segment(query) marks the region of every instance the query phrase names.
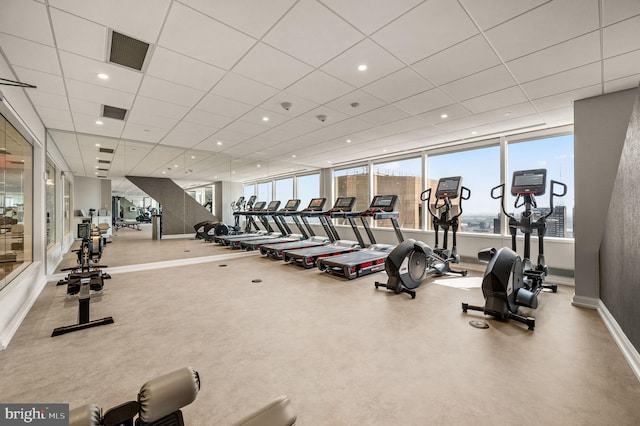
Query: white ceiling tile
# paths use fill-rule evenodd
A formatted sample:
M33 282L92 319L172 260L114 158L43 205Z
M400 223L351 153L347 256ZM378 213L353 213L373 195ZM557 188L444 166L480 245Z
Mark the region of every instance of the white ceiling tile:
M359 119L365 121L369 123L377 126L386 124L409 117L409 114L395 106L391 105L385 106L358 116Z
M107 56L106 53L108 31L106 27L64 12L51 7L50 12L57 45L60 49L100 61L105 61Z
M396 101L427 90L433 88L432 84L410 68L406 67L396 72L378 80L362 88L362 90L374 96L387 102L391 103Z
M241 102L209 93L199 102L196 108L204 111L235 119L243 115L254 107L242 102Z
M57 75L61 75L57 54L55 48L47 46L11 36L6 34L0 33L0 45L11 64L44 72Z
M604 60L604 80L607 81L613 80L630 76L640 73L640 49L632 52Z
M261 108L283 114L293 118L318 107L319 104L293 94L287 91L281 91L260 105ZM281 106L285 102L292 104L287 111Z
M640 49L640 15L610 26L603 29L603 56L607 58L634 50Z
M601 80L601 67L599 63L595 63L557 74L527 83L521 86L530 99L536 99L567 91L573 90L599 83Z
M216 128L221 128L233 121L233 119L216 114L201 110L193 109L184 117L183 122L188 123L202 124L208 126Z
M278 128L285 131L289 131L295 133L299 135L304 135L314 131L322 127L322 123L318 120L310 121L306 116L304 120L292 120L282 124Z
M50 93L37 91L32 89L26 92L36 107L47 107L59 109L69 109L69 104L66 96L58 95Z
M573 107L567 107L565 108L550 111L539 113L549 127L555 127L573 124L574 116Z
M233 72L274 87L283 89L301 78L312 71L312 67L263 43L257 43L240 61L233 69Z
M380 131L380 136L385 135L389 136L391 135L430 126L422 119L414 116L395 121L384 125L377 129L375 129Z
M485 34L505 62L595 30L599 28L598 0L564 0L562 1L552 1L489 30Z
M225 127L224 131L232 132L249 137L252 137L263 133L269 129L269 127L256 123L249 122L240 120L236 120Z
M76 98L105 105L113 106L126 109L130 109L134 96L132 94L78 81L69 79L65 79L67 90L70 97Z
M364 38L362 34L315 0L298 2L263 38L264 42L297 58L311 65L320 66Z
M281 142L287 141L293 139L299 135L293 132L284 130L279 128L273 128L268 130L261 135L266 138L270 139L274 141ZM292 145L288 145L289 149L293 149Z
M633 88L637 88L640 83L640 74L636 74L636 75L623 78L617 80L607 81L604 84L605 93L611 93L617 91Z
M17 74L19 81L25 82L37 86L37 90L40 91L63 96L66 96L66 93L62 77L56 75L45 73L32 69L14 66L14 69Z
M133 2L126 0L112 0L108 2L97 0L49 0L49 4L53 7L101 24L129 36L135 37L152 44L157 39L171 1L172 0L137 0Z
M322 104L339 97L355 89L353 87L341 81L336 79L321 71L316 70L287 89L289 92L317 103Z
M275 94L277 90L271 87L258 82L254 81L233 73L227 73L223 79L214 87L210 93L239 101L250 105L257 106Z
M173 3L172 7L159 40L159 45L205 62L228 70L248 51L255 42L253 38L220 23L211 18L178 3Z
M179 121L178 117L173 119L152 113L146 111L153 111L152 108L139 108L135 107L127 115L127 123L131 123L150 128L152 127L169 130L175 126Z
M126 68L88 58L68 52L60 52L60 59L65 78L79 81L102 87L109 90L115 90L135 94L138 90L143 74ZM96 76L100 73L105 73L110 77L106 80L102 80Z
M227 24L256 38L262 37L295 2L295 0L271 0L267 2L263 0L247 0L239 1L217 0L183 0L183 2L209 16Z
M206 92L195 89L150 76L146 76L143 81L138 94L144 96L155 99L188 107L191 107L200 101Z
M516 84L511 75L505 67L500 65L447 84L440 87L452 97L461 101L510 87Z
M459 43L420 61L412 65L414 69L435 84L440 85L453 81L495 66L501 62L491 47L481 35L477 35Z
M602 84L599 84L594 85L545 97L534 100L533 103L538 111L547 111L567 107L572 107L575 100L583 99L595 96L602 95Z
M46 6L38 2L19 0L2 0L2 12L0 15L0 27L2 32L49 46L54 46L54 44L49 22Z
M420 5L372 35L372 39L396 56L410 65L415 62L449 47L478 33L475 26L458 3L447 0L431 0Z
M43 119L44 124L47 129L56 129L68 131L74 131L75 129L71 120L61 120L63 121L48 119ZM68 163L69 158L65 155L63 156Z
M384 106L385 102L361 90L355 90L326 104L326 106L350 116L356 116L377 108ZM352 105L357 104L357 107Z
M72 113L75 126L77 132L112 137L120 137L124 125L124 121L105 118L99 118L104 123L101 125L96 124L96 118L94 115L75 112Z
M128 120L123 131L122 136L124 138L155 143L159 142L168 132L168 129L164 128L159 128L147 125L135 123Z
M343 113L324 105L319 107L304 114L300 116L300 120L308 121L312 123L318 123L322 129L323 128L333 125L341 121L349 118L349 116ZM323 122L317 117L321 115L327 116L324 122Z
M101 104L94 102L87 101L75 98L69 98L69 103L71 112L78 112L88 114L92 114L98 117L101 115L102 108Z
M351 119L346 119L335 124L331 124L312 133L309 135L318 138L324 142L332 139L354 134L370 127L368 123L358 118L349 118Z
M462 102L462 105L470 110L475 114L484 112L527 101L526 97L519 86L512 86L512 87L494 92Z
M471 116L471 114L467 108L459 104L452 104L437 110L424 113L417 116L422 120L425 125L437 125L446 129L446 123L466 118ZM448 116L442 119L442 115L446 115Z
M473 0L461 0L463 6L482 30L486 30L498 24L518 16L548 1L549 0L530 0L523 2L507 0L483 0L481 3Z
M636 0L603 0L602 3L603 18L602 16L603 26L607 26L627 18L640 14L640 3Z
M432 89L394 103L394 105L410 114L414 115L446 106L456 102L448 95L438 88Z
M291 119L286 115L267 110L260 108L256 108L243 115L239 120L250 123L254 123L262 127L268 128L272 128L281 124ZM262 119L267 116L268 120L266 122Z
M480 123L484 124L488 124L505 120L517 118L534 114L538 112L531 102L528 101L495 109L494 110L478 114L474 117L480 120Z
M351 23L361 31L366 34L370 34L398 17L421 2L421 0L396 0L392 1L384 0L352 0L348 1L340 0L322 0L324 4L346 20Z
M68 108L66 109L62 109L46 107L38 107L39 114L43 121L52 120L60 121L71 122L71 114Z
M507 63L507 67L509 68L517 80L522 83L601 60L600 59L600 31L595 31L588 34L567 41L522 57Z
M142 96L137 96L132 112L134 112L168 118L171 119L180 120L189 110L189 108L179 105L162 101L144 97ZM156 126L160 128L164 126Z
M214 140L217 145L218 141L222 142L221 148L225 150L237 143L247 140L250 136L245 133L241 133L231 130L227 127L217 132L206 140Z
M405 65L369 39L365 39L330 61L321 67L324 72L350 84L356 87L361 87L392 73L404 67ZM368 69L361 71L357 68L361 65L366 65Z
M211 89L224 75L226 71L216 67L158 46L154 50L146 74L196 89L207 91Z
M174 129L165 135L165 136L160 142L160 144L164 145L187 148L191 148L195 146L199 143L205 138L199 136L193 133Z

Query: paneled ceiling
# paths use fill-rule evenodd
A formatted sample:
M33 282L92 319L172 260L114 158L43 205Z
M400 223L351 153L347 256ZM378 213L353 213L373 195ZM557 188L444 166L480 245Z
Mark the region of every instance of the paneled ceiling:
M393 0L41 0L0 0L0 51L16 75L5 76L38 86L34 89L1 88L5 91L24 89L73 173L80 176L103 176L112 180L114 192L132 190L122 177L127 174L172 178L184 188L219 180L242 181L338 165L352 161L477 140L501 134L554 127L573 123L572 101L638 86L640 79L640 1L636 0ZM108 62L112 30L150 44L141 72ZM127 110L124 120L101 117L103 104ZM100 148L112 149L113 153L99 153Z

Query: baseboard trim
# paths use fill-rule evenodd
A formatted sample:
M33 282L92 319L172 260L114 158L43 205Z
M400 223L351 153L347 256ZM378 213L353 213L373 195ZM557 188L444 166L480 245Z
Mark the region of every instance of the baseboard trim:
M574 294L572 304L574 306L593 309L597 310L599 308L600 300L596 298L581 296Z
M614 339L614 340L637 378L640 382L640 355L637 350L629 340L615 319L608 310L602 301L599 300L598 311L605 325Z

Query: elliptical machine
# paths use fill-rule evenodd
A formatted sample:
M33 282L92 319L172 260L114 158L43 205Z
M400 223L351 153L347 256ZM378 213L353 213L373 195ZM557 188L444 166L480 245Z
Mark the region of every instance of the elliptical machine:
M567 188L565 184L552 180L549 198L550 206L549 212L535 220L532 209L537 207L535 196L545 195L546 187L546 169L514 171L511 192L516 198L514 205L515 209L525 206L519 220L505 209L505 184L494 187L491 192L492 199L501 199L501 210L509 219L509 227L512 245L511 249L504 247L498 250L494 248L484 249L478 253L478 259L488 262L481 287L486 303L481 307L462 303L462 309L465 313L469 310L477 310L501 320L512 319L527 325L529 331L535 328L535 318L522 316L517 313L519 306L536 309L538 305L537 295L545 288L557 292L557 284L543 284L548 271L544 255L544 237L547 226L547 219L554 211L554 197L562 197L566 195ZM533 265L530 258L530 240L534 229L538 233L538 253L537 264ZM516 234L519 229L524 235L524 253L522 259L516 252ZM556 192L556 187L561 187L562 192ZM501 190L498 196L496 190Z
M375 282L375 288L383 287L393 291L397 294L403 292L409 294L413 300L416 296L415 289L420 286L427 276L442 276L448 273L454 273L466 276L467 270L458 271L450 269L450 263L459 263L456 244L456 235L459 223L458 219L462 212L462 200L470 199L470 190L461 185L462 177L453 177L441 178L438 182L435 195L436 201L435 206L436 210L444 208L439 217L430 208L431 188L422 192L421 200L427 202L428 210L431 215L435 233L435 248L433 249L424 242L408 239L396 246L385 260L385 267L388 277L387 283ZM460 195L459 212L451 217L452 200ZM447 249L449 227L453 234L453 245L450 253ZM438 247L438 232L441 227L444 231L443 248Z

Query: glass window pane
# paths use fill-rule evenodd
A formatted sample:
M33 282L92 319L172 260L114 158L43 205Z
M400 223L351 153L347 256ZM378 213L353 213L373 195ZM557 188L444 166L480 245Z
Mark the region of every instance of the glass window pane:
M500 204L491 199L490 193L492 188L500 184L500 149L498 145L493 147L482 148L440 155L427 156L427 188L432 188L431 207L435 205L434 194L439 179L446 177L462 176L462 186L467 187L471 192L470 199L462 202L463 213L460 217L459 232L469 232L494 233L494 221L499 220ZM458 213L459 198L452 200L454 214ZM432 229L430 217L427 217L427 228ZM495 232L499 233L500 229L498 224Z
M268 203L272 200L272 182L270 181L268 182L258 183L257 188L257 200L255 201L264 201Z
M367 209L370 203L369 196L369 181L368 166L361 166L352 168L338 170L334 170L333 174L334 188L334 197L356 197L357 199L353 211L363 211Z
M296 177L296 187L297 193L296 198L301 199L300 208L306 208L312 199L320 196L320 174L310 174ZM331 206L331 202L329 199L325 205L328 210Z
M47 246L54 244L56 239L56 201L55 196L56 180L55 165L49 160L47 160L46 167L46 228Z
M275 181L275 199L281 201L282 207L289 200L294 198L293 193L293 178L288 178Z
M420 197L422 185L422 162L420 157L414 158L374 164L373 168L374 186L374 195L398 195L398 201L395 209L399 212L398 222L401 228L420 229L420 214L421 204ZM386 227L391 227L392 225L389 220L384 220L375 222L375 226Z
M553 237L566 237L573 238L574 181L574 165L573 134L521 142L511 143L508 146L508 171L505 191L509 195L505 200L507 211L511 213L515 212L517 218L523 210L522 208L514 209L515 197L511 196L512 175L514 171L534 169L547 169L547 185L545 194L536 198L537 207L534 211L534 218L549 212L550 181L555 180L567 185L567 193L563 198L554 197L554 212L547 220L546 236ZM561 191L561 187L557 187L556 192Z
M249 200L250 197L254 195L255 195L255 184L247 184L249 185L244 185L243 196L244 194L245 200Z

